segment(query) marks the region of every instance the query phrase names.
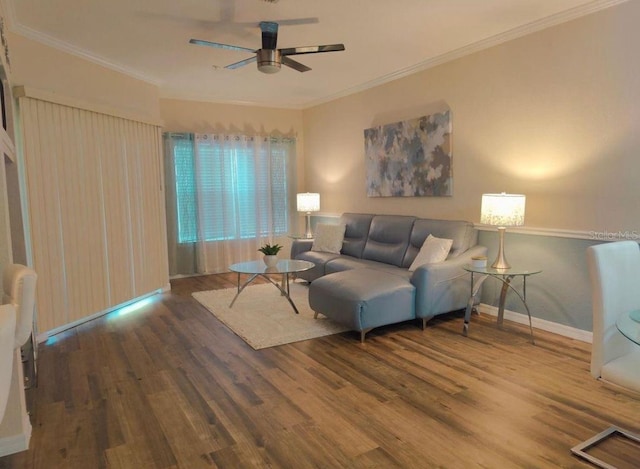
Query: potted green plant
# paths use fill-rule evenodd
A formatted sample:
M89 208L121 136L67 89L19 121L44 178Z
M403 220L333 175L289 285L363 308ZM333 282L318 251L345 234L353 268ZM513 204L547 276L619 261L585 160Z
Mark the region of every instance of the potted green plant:
M278 261L277 256L278 252L284 247L278 244L271 244L267 243L258 249L258 251L264 254L263 260L268 267L275 267Z

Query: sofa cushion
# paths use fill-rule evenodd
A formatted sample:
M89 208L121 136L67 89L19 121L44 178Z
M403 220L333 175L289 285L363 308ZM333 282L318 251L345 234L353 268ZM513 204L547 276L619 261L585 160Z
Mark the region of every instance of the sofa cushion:
M408 270L412 272L421 265L443 262L447 257L450 251L453 241L452 239L437 238L430 234L425 241L418 254L411 265Z
M343 255L332 259L325 264L325 275L350 270L367 268L372 270L385 272L410 280L412 273L407 270L386 263L363 259L359 259Z
M368 236L371 223L374 215L368 214L344 213L340 219L340 223L346 225L343 244L341 253L350 256L358 258L362 257L362 253Z
M343 242L345 230L345 225L341 224L328 224L318 223L315 228L314 239L311 251L318 251L339 254L341 250Z
M325 276L312 283L309 289L309 304L311 309L355 330L361 331L380 326L404 321L415 318L414 306L415 296L415 287L406 280L396 276L367 269L359 269L337 273Z
M315 251L306 251L297 255L294 259L312 262L316 265L312 269L297 273L295 277L311 282L325 275L326 275L326 263L341 256L339 254Z
M472 223L465 221L459 221L427 219L416 219L411 232L409 244L401 266L408 268L412 264L426 239L430 234L438 238L444 238L453 240L452 246L447 259L453 259L473 246L477 243L477 232Z
M361 258L387 263L396 266L402 266L403 259L409 243L411 233L415 218L410 216L378 215L373 218L369 231L369 235Z

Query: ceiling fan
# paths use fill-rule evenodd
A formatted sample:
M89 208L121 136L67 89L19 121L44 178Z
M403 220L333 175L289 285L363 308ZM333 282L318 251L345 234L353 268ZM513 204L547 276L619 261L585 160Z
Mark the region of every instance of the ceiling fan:
M235 69L253 62L257 62L257 66L259 71L270 74L278 72L283 64L300 72L305 72L312 69L305 65L290 58L288 56L306 54L339 51L345 51L344 44L338 44L311 46L276 49L278 30L278 22L264 21L259 23L262 34L262 47L256 50L244 47L236 46L196 39L191 39L189 42L193 44L238 51L252 52L257 55L226 66L224 67L228 69Z

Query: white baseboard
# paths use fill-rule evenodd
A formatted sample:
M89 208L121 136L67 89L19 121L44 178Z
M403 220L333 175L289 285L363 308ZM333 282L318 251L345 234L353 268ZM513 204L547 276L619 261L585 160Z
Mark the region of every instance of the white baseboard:
M9 455L28 450L30 441L32 428L29 419L28 415L26 415L22 426L24 430L23 433L0 438L0 457Z
M82 324L93 320L112 312L143 300L150 297L170 290L170 284L166 284L166 285L153 291L127 301L115 306L88 316L56 328L43 332L38 333L36 337L37 344L47 341L50 337Z
M532 323L533 327L587 343L592 343L592 332L587 331L545 320L534 317L532 317ZM514 312L505 309L504 314L505 319L521 324L528 325L529 321L527 314ZM498 308L487 304L481 303L477 308L479 312L485 313L497 317L498 313Z

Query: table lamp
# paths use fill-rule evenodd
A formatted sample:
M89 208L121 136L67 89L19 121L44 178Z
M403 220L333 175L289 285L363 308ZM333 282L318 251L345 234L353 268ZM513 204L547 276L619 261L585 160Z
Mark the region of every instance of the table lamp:
M499 250L496 259L492 265L493 268L500 269L508 269L511 267L506 260L504 252L504 235L507 227L512 226L520 226L524 225L525 202L526 196L519 194L507 194L503 192L499 194L483 194L482 198L481 215L481 223L498 227L499 237Z
M311 224L310 220L311 212L316 212L320 210L320 193L310 193L297 193L297 211L302 212L306 212L306 229L305 236L308 238L312 238L313 236L311 229Z

